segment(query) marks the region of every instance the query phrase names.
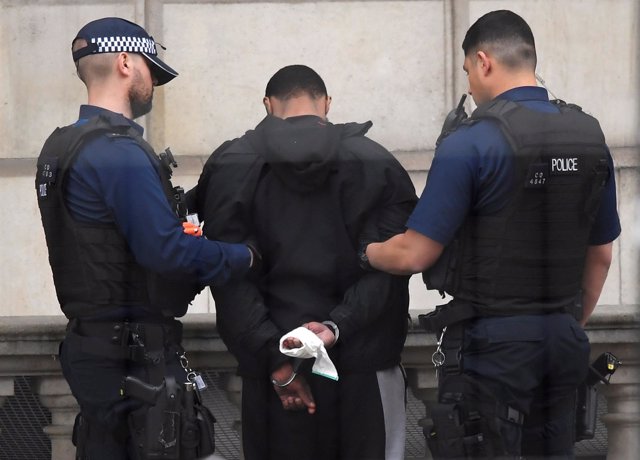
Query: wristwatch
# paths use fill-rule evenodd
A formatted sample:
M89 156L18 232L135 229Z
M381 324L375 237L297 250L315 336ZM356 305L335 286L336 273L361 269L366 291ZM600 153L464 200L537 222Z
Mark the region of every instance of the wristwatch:
M333 345L338 341L339 335L339 329L336 323L332 321L328 320L321 323L333 329L334 339L332 346Z

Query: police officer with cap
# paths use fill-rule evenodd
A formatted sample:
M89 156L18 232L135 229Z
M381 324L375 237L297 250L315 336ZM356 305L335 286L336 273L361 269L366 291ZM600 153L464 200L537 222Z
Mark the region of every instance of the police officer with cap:
M423 273L427 288L449 293L454 299L423 318L423 325L438 334L439 344L433 359L439 373L439 399L430 412L434 426L424 431L434 458L517 458L522 455L538 458L573 458L575 399L576 387L586 378L590 344L582 328L593 312L607 275L612 255L612 243L620 234L612 159L598 122L575 105L549 100L546 89L536 86L536 52L533 34L524 19L510 11L500 10L483 15L469 28L462 45L465 54L464 67L469 83L469 92L478 106L469 119L440 139L423 194L408 221L406 232L381 243L369 243L363 255L373 267L396 274Z
M180 412L181 407L168 405L158 408L158 401L180 399L189 364L181 346L182 324L174 318L185 315L189 303L202 286L242 278L249 269L254 255L245 244L227 244L189 235L184 232L175 191L170 181L171 171L143 138L143 128L133 121L151 110L154 87L169 82L179 74L158 58L155 40L141 27L125 19L110 17L89 22L78 33L71 46L78 75L88 89L88 105L81 105L79 119L71 125L56 129L47 140L38 159L36 189L58 301L70 324L59 352L63 373L81 408L73 431L79 459L177 458L195 458L199 450L192 445L186 455L179 445L180 427L168 414Z

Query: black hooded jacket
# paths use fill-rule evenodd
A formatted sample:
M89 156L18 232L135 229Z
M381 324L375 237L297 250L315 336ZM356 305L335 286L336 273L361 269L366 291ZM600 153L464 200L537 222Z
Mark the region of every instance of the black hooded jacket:
M398 364L407 331L408 303L408 279L379 272L365 272L359 267L357 253L360 242L384 239L404 231L404 225L416 201L415 191L407 173L389 152L364 136L372 124L332 124L314 116L303 116L284 119L268 116L252 131L218 149L207 162L197 187L198 211L205 221L204 233L207 237L230 242L253 242L262 254L262 269L252 279L212 289L216 304L218 329L226 345L239 361L240 374L256 376L278 366L286 359L277 349L278 341L283 334L309 321L333 320L340 328L340 341L330 352L339 372L380 370Z

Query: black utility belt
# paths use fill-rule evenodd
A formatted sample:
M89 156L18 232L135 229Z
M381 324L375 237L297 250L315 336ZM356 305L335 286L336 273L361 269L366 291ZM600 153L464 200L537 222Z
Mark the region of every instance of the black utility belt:
M427 332L439 333L443 328L451 325L478 318L509 316L536 315L543 315L559 313L564 313L572 315L576 320L580 320L582 314L582 310L581 306L569 306L545 309L533 309L519 310L515 309L507 314L500 314L497 312L494 314L489 313L484 309L468 302L452 300L450 303L436 307L436 310L427 314L419 315L420 324Z
M82 336L102 338L107 339L114 343L126 345L131 340L137 337L144 343L146 337L153 335L155 337L162 337L163 342L168 343L179 343L182 338L182 323L176 320L168 319L162 322L107 322L85 321L78 319L70 321L70 326L72 330Z
M121 359L142 362L148 360L149 353L161 351L174 346L179 346L182 338L182 325L179 321L170 319L162 322L108 322L86 321L74 319L69 322L67 329L67 339L77 343L88 353L113 359Z

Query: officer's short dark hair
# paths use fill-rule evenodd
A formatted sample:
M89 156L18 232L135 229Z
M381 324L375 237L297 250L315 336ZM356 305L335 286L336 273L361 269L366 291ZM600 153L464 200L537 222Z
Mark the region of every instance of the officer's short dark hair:
M275 97L282 100L285 100L305 93L315 98L327 96L327 91L323 80L314 70L304 65L292 65L279 69L271 78L266 86L265 97Z
M94 54L86 56L86 58L80 59L74 62L76 67L77 74L83 83L88 84L91 79L98 77L103 78L109 75L112 67L112 63L115 58L115 54L109 53L104 54ZM72 52L87 46L86 39L78 38L74 40L72 47Z
M523 18L510 10L497 10L486 14L479 18L468 30L462 44L465 56L469 56L483 46L487 46L503 64L509 67L518 68L526 65L535 69L537 61L534 36L529 26Z

